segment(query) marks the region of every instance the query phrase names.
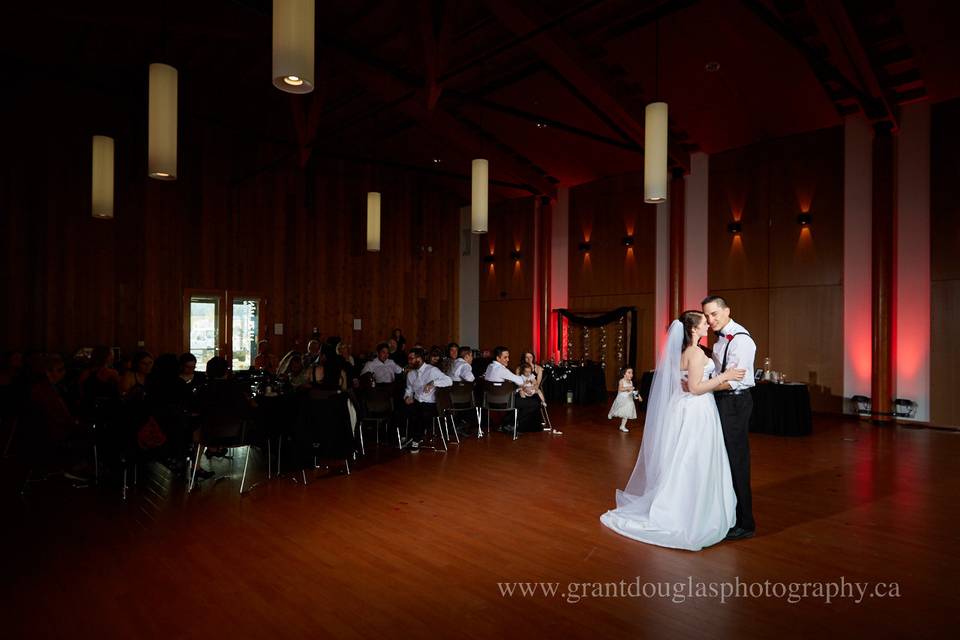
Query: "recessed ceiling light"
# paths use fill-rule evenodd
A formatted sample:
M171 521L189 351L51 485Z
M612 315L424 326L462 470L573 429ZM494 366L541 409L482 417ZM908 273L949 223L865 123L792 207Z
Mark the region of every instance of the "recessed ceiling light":
M441 159L436 157L432 159L433 164L437 164L441 163Z
M720 67L719 62L713 61L706 63L705 68L706 72L715 72L719 71Z
M547 128L548 125L545 123L541 122L537 122L536 125L537 128L542 128L540 129Z
M283 81L287 84L293 86L299 86L303 84L303 80L299 77L295 75L288 75L283 78Z

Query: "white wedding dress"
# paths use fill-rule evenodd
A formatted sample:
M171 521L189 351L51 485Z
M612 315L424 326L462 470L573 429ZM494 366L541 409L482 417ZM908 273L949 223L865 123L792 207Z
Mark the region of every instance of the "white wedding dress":
M665 388L670 385L680 385L687 372L679 372L679 353L682 342L682 326L680 338L668 339L665 354L672 348L676 350L676 358L661 356L651 395L651 401L660 400L648 409L642 444L637 466L624 491L617 490L617 507L601 516L602 523L619 534L643 542L660 546L695 551L722 541L736 520L736 500L717 407L712 393L694 395L677 388ZM703 376L706 380L715 369L713 362L708 360ZM661 367L676 366L676 371L665 371L670 375L661 375Z

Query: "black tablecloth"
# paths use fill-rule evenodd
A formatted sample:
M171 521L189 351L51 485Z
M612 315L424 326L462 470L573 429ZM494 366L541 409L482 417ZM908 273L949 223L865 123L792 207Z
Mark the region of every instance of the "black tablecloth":
M812 434L812 424L809 389L806 384L783 384L761 383L750 389L753 399L753 409L750 422L750 432L784 436L803 436Z
M567 391L573 391L573 403L581 404L605 403L608 398L604 369L598 364L588 364L582 366L564 367L544 367L544 374L541 387L548 404L555 403L566 403Z

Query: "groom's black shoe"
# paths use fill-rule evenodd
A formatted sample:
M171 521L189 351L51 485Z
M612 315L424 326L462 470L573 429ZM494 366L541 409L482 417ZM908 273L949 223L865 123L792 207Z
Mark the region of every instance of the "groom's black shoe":
M750 530L740 527L733 527L728 532L724 540L737 540L750 538L754 536L755 532L754 530Z

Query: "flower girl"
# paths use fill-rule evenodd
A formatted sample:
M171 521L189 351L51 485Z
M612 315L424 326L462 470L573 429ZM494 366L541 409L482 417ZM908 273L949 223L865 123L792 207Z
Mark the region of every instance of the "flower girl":
M628 432L629 430L626 425L628 419L636 419L637 415L634 400L637 396L633 384L633 369L628 367L623 370L621 379L618 385L618 392L608 414L608 420L617 417L621 418L619 430L623 432Z

